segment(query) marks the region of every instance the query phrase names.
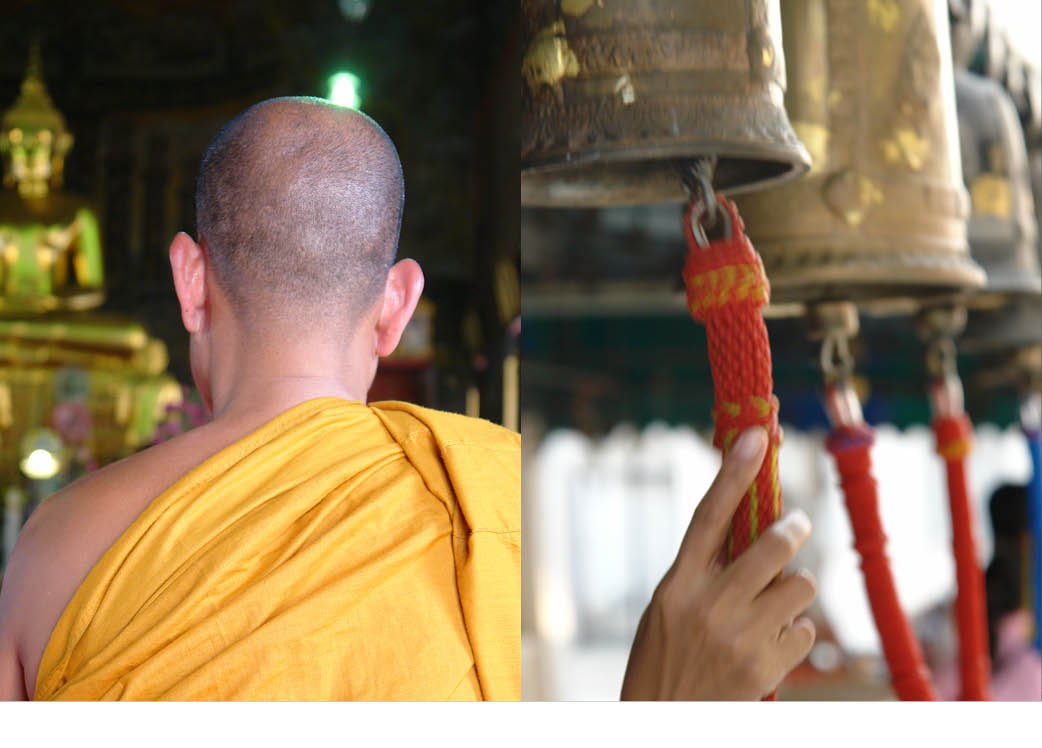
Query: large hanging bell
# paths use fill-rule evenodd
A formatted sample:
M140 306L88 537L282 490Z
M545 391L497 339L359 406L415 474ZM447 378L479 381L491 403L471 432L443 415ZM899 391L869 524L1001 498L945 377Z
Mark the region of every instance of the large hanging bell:
M679 173L685 162L699 156L717 156L713 186L725 192L736 192L777 183L805 172L810 165L807 152L791 128L783 106L785 75L777 0L722 2L718 0L522 0L521 202L526 205L580 207L682 201L687 196Z
M968 234L972 256L987 272L987 287L975 297L978 305L1006 301L1003 297L1016 294L1042 295L1042 277L1039 265L1038 232L1034 211L1026 149L1020 122L1010 96L994 81L963 71L956 71L955 78L963 176L970 195L971 214L969 219Z
M972 209L969 225L969 241L974 258L984 266L988 275L987 288L973 298L967 329L960 339L960 349L967 353L1007 356L1010 352L1036 348L1042 341L1042 285L1037 224L1032 197L1027 156L1021 124L1009 95L993 80L959 71L955 73L964 178L970 192Z
M969 200L962 184L946 6L933 0L884 0L858 3L841 0L783 0L781 4L788 86L785 102L793 126L812 154L813 166L808 176L780 187L737 198L750 236L762 256L772 288L772 301L799 309L799 303L846 300L909 312L924 298L948 295L984 285L985 273L970 257L965 234Z

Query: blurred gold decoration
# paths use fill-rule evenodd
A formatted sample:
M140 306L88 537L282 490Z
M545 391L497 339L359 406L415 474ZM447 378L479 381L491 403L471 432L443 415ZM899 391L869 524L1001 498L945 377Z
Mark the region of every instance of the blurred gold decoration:
M39 45L34 43L19 97L3 115L0 148L4 163L4 190L0 192L0 418L0 475L7 486L18 486L26 480L47 482L47 492L56 489L82 471L117 459L150 444L168 406L181 404L181 386L165 372L169 360L165 346L135 321L85 311L103 302L102 242L95 213L84 199L61 191L65 155L74 141L62 115L54 106L43 82Z
M63 175L64 157L73 144L73 137L66 127L64 117L54 106L43 82L39 43L35 41L31 47L29 62L19 97L3 115L0 136L0 150L4 155L8 168L4 176L5 186L18 186L19 193L26 198L45 198L50 186L60 187Z
M181 386L164 371L168 357L163 342L149 337L138 322L98 317L83 313L67 313L63 316L22 320L0 320L0 475L11 477L23 455L18 453L19 435L52 420L55 409L64 403L82 402L89 413L91 428L84 445L94 460L103 465L151 443L156 427L165 416L166 406L181 403Z
M495 283L495 298L501 324L507 324L521 313L521 294L517 268L515 264L507 260L498 260L495 265L494 271Z
M54 106L44 85L38 43L34 43L21 92L14 104L4 112L0 132L0 149L4 162L4 189L0 194L0 311L37 312L59 309L89 309L103 302L103 268L100 232L95 213L84 199L61 191L65 156L74 141L62 115Z

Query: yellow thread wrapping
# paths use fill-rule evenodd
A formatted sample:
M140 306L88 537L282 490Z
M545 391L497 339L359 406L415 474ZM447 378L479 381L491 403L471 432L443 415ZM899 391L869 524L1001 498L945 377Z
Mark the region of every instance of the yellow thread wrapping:
M772 498L773 516L776 520L780 515L780 488L778 478L778 459L777 448L772 442L770 449L768 458L770 461L770 477Z
M968 454L971 448L971 441L963 439L958 439L937 447L937 453L947 460L962 459Z
M754 395L750 397L750 402L758 415L761 417L768 417L770 410L771 404L768 400Z
M718 291L718 306L722 306L727 303L732 294L736 278L737 271L735 265L730 265L721 268L721 273L722 277Z
M762 270L758 265L748 264L726 266L690 276L688 280L692 290L693 300L689 302L689 308L693 315L715 306L722 306L732 301L744 300L751 297L752 300L766 302L767 298L765 279Z
M721 407L725 410L727 414L733 417L739 416L741 412L741 406L739 403L721 402Z
M724 452L726 453L730 451L732 445L735 438L737 437L738 431L735 427L726 432L723 441Z

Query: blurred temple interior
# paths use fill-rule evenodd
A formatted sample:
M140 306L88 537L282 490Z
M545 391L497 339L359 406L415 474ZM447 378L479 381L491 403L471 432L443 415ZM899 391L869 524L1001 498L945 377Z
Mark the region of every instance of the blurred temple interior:
M540 67L538 23L522 32L522 213L524 518L523 689L526 700L618 700L629 649L641 614L676 553L693 511L721 464L714 442L714 385L705 326L692 321L681 268L700 240L684 236L684 214L701 206L696 175L688 209L678 173L661 175L655 163L710 150L713 186L733 198L765 266L773 297L764 311L783 438L777 464L784 506L807 511L815 531L792 565L813 571L819 594L809 613L818 629L814 649L777 689L780 700L890 700L896 697L868 598L837 468L825 440L860 410L875 434L870 458L895 588L941 700L968 698L960 685L957 575L946 468L930 425L959 412L960 388L972 425L972 449L964 460L975 566L985 592L990 637L991 699L1039 700L1038 418L1042 365L1042 312L1037 223L1042 175L1042 89L1039 5L1010 2L781 2L728 5L666 3L633 11L632 25L664 35L676 61L642 50L603 58L596 51L625 46L630 20L588 3L561 15L557 44L574 52L575 64L554 77ZM766 37L762 61L770 68L784 51L784 108L810 157L805 175L746 187L740 161L753 147L709 114L717 101L735 102L736 71L760 65L760 52L730 56L703 40L735 32L737 49ZM553 3L523 0L523 20L550 18ZM691 131L654 117L690 104ZM767 147L768 156L800 161L798 147ZM618 118L601 129L582 113L604 111ZM738 119L759 87L731 105ZM749 341L727 338L722 345L742 349ZM595 76L620 76L614 89ZM706 147L697 127L713 130Z
M384 128L398 148L405 175L406 205L398 257L417 259L427 276L423 299L395 354L382 361L369 400L397 399L487 418L517 430L520 308L515 151L517 136L515 70L518 40L517 5L506 1L440 0L419 4L396 0L324 0L142 3L122 0L83 3L16 0L5 3L0 31L0 141L4 170L0 223L3 251L0 303L0 449L4 504L3 561L7 560L24 520L43 498L88 471L193 427L208 418L191 381L187 335L182 327L166 252L177 231L195 235L194 180L201 155L222 124L258 100L285 95L317 96L366 112Z

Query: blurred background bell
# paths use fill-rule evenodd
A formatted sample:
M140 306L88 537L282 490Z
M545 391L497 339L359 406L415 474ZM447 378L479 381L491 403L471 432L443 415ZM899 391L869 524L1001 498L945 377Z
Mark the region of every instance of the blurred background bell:
M963 347L968 350L1025 345L1042 341L1042 282L1038 242L1038 229L1033 206L1024 137L1012 100L996 82L959 70L956 80L964 178L971 197L969 240L973 256L988 272L987 286L970 301L975 309Z
M777 183L804 173L810 165L807 152L791 128L783 104L785 74L777 0L752 0L740 3L705 0L630 0L608 3L591 0L522 0L521 200L523 205L571 207L677 202L687 198L677 167L698 156L716 156L714 186L725 192L738 192Z
M786 107L793 126L813 156L811 173L780 188L740 197L738 203L750 236L762 256L772 288L772 303L851 300L883 310L913 311L922 300L983 286L985 274L970 256L966 240L967 196L962 186L948 22L944 5L930 0L898 0L882 3L831 3L824 0L783 0L781 7L787 75Z
M1024 137L1016 110L1008 94L995 82L966 71L957 71L955 76L963 178L970 195L971 214L968 225L968 237L972 255L987 271L987 286L974 297L978 306L1002 302L996 298L1026 294L1035 297L1042 295L1042 278L1039 267L1038 230L1034 210Z
M960 340L960 349L989 363L972 384L984 388L1013 387L1023 391L1038 388L1042 371L1042 278L1037 216L1033 197L1025 134L1014 98L996 81L961 69L955 74L964 179L972 200L968 234L972 253L988 272L987 286L970 299L970 313L967 328ZM1026 122L1031 127L1030 99L1024 98L1028 115Z

